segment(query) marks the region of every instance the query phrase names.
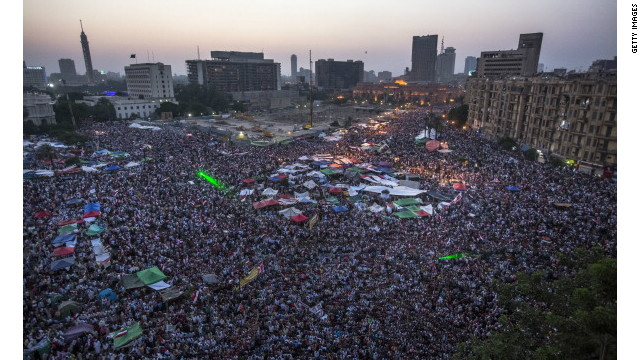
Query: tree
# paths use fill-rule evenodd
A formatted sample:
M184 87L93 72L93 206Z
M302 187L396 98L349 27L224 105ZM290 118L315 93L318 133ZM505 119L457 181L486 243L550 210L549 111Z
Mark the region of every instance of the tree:
M500 147L505 150L512 150L515 146L517 149L517 144L516 140L508 137L501 137L503 138L499 138L497 142Z
M452 121L455 121L454 125L458 128L462 128L466 124L468 117L468 105L463 105L450 109L447 115L448 119Z
M176 104L172 102L162 102L159 107L155 110L155 115L156 113L159 117L164 112L171 112L173 117L177 116L179 112L179 106Z
M501 329L493 333L485 340L475 339L469 344L460 344L453 359L616 359L616 337L617 263L615 259L591 255L579 256L579 260L569 263L573 267L579 267L575 275L556 279L553 271L540 271L530 274L519 274L516 283L498 285L499 303L506 313L500 317Z
M54 159L58 156L57 152L54 147L48 144L45 144L41 146L36 150L36 157L40 159L45 159L51 162L51 164L52 168L56 168L55 167Z
M114 105L106 98L100 98L95 105L89 108L89 114L99 121L104 121L116 118L116 111Z
M531 161L536 161L539 156L538 151L537 149L533 148L528 148L523 154L525 159Z

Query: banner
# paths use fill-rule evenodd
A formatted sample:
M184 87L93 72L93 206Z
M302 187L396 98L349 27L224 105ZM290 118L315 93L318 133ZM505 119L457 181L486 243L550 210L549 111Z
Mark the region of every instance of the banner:
M311 230L316 223L317 223L318 219L318 215L317 214L313 216L309 222L309 229Z

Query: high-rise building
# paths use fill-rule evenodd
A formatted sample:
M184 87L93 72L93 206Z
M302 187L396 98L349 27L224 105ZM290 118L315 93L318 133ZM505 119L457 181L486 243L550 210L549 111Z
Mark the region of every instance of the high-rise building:
M478 60L476 73L478 77L494 77L518 75L519 76L530 76L535 75L537 71L543 33L533 33L529 34L521 34L519 39L518 50L494 51L485 51L481 53L481 57Z
M477 58L473 56L467 56L465 59L465 63L464 74L466 75L470 75L470 73L476 70Z
M59 59L59 63L60 73L63 79L64 78L73 77L77 75L74 60L70 59Z
M380 71L382 72L378 72L378 81L383 82L391 82L392 78L392 73L389 71Z
M544 65L543 63L539 63L538 65L537 72L539 73L544 72Z
M437 47L438 35L428 35L426 36L414 36L412 46L412 66L410 76L411 81L435 81L436 75Z
M127 90L130 97L149 99L157 99L169 101L174 101L174 91L172 77L171 66L160 63L141 63L139 64L132 64L125 67L125 75L127 86Z
M354 87L359 82L363 82L364 64L362 61L355 61L351 60L343 61L336 61L333 59L320 59L316 61L315 66L316 78L318 87L329 89L346 89Z
M593 61L591 66L590 66L588 71L591 72L607 71L616 70L617 68L617 55L616 57L615 55L613 60L597 60Z
M25 62L23 62L23 87L33 87L39 89L45 89L47 85L47 81L45 69L44 67L27 67Z
M94 84L94 81L92 61L89 47L89 43L86 35L83 30L82 23L80 20L81 28L81 34L80 36L83 54L86 70L86 74L87 80L89 84Z
M292 56L291 54L291 77L295 79L295 78L297 75L297 57L294 53Z
M194 84L206 85L211 84L217 89L224 92L248 91L281 90L280 75L280 64L271 59L264 59L264 53L225 51L211 51L212 60L186 60L189 83Z
M455 48L451 47L447 47L444 52L438 55L436 63L437 63L436 69L437 81L447 81L451 79L454 73L455 65L455 59L456 55L455 52Z
M482 132L483 136L491 138L511 137L520 143L537 149L548 155L553 154L569 159L585 161L605 165L617 164L617 80L616 71L605 72L569 74L557 77L550 74L531 77L516 76L501 78L483 78L469 77L465 87L465 103L469 105L468 122L473 128Z

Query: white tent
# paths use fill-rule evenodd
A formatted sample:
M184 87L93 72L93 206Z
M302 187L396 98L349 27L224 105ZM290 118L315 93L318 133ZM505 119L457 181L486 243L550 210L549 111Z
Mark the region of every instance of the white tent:
M365 191L378 193L382 193L382 191L387 190L390 195L403 196L416 196L426 192L426 190L419 190L406 187L402 186L398 186L394 188L383 186L366 186L363 190Z
M128 163L123 167L129 168L133 167L141 165L139 164L141 163L133 162L133 161Z
M286 217L294 216L302 213L302 211L297 209L293 207L289 208L279 211L280 214Z
M278 192L278 191L273 189L269 187L270 188L265 189L262 193L263 196L275 196Z
M313 180L309 180L305 182L304 181L303 186L304 186L309 189L313 189L318 186Z

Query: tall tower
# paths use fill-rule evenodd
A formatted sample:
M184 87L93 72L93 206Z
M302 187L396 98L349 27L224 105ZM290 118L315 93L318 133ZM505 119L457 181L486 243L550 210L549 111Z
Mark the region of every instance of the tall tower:
M297 74L297 57L294 53L292 56L291 54L291 76L295 82L295 78Z
M93 70L90 52L88 39L83 30L82 23L80 19L81 29L81 34L80 36L83 53L85 63L87 80L89 84L94 84L93 74Z
M412 59L411 80L416 81L435 81L436 73L437 47L437 43L438 35L429 35L425 36L413 36L412 53Z

